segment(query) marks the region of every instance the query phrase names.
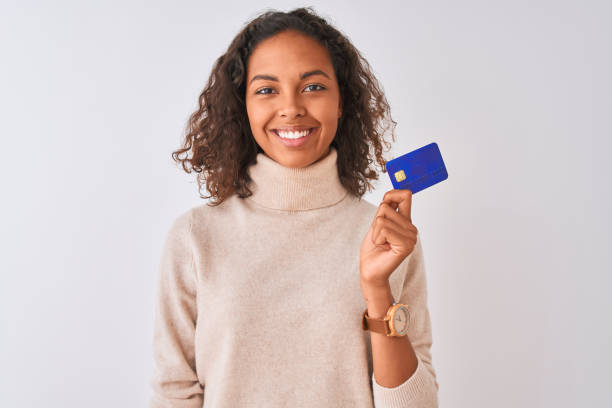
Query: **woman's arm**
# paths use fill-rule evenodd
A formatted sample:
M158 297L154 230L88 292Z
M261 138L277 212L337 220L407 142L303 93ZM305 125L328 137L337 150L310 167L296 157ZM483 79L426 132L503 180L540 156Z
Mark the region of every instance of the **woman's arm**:
M201 408L203 403L203 387L196 374L194 341L197 314L196 303L196 280L193 265L193 256L190 246L191 212L177 218L169 229L164 243L157 285L153 345L154 373L150 380L153 391L149 404L150 408L172 407L181 408Z
M404 275L401 292L397 302L408 305L410 320L407 336L393 337L370 331L373 365L372 385L375 408L438 408L438 385L435 371L432 365L431 353L432 337L430 316L427 304L427 288L423 252L419 236L412 255L394 272ZM371 286L362 281L361 286L368 310L368 316L383 318L394 299L389 285Z
M395 387L403 383L413 375L417 367L418 361L411 343L407 336L395 337L376 332L371 332L371 341L374 373L378 384L384 387L391 388ZM367 306L368 316L381 319L385 317L388 309L394 301L389 284L382 287L372 287L361 281L362 290Z

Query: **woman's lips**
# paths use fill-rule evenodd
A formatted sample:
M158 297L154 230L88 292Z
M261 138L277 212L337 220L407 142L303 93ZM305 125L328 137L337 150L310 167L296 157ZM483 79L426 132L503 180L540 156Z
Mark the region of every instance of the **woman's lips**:
M310 127L309 132L306 136L301 137L297 139L289 139L280 137L278 133L277 129L272 129L272 131L285 146L292 147L297 147L301 146L306 143L315 132L319 128L311 128Z

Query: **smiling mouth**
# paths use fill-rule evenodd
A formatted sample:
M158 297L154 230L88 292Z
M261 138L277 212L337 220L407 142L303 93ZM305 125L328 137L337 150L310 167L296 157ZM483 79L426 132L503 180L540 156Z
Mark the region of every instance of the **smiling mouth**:
M271 129L272 132L279 137L283 139L293 140L298 139L309 136L317 128L312 128L308 129L308 133L304 134L303 136L297 137L284 137L279 134L278 129ZM305 131L303 130L299 131L292 131L287 133L302 133Z

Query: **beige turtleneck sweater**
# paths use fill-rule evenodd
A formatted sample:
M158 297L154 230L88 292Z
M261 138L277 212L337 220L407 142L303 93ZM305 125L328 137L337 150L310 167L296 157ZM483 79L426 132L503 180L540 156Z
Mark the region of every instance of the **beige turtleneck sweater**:
M410 305L411 319L408 336L418 357L417 370L406 382L394 388L381 387L374 379L369 331L362 331L361 318L366 306L360 287L359 253L361 243L378 208L347 193L340 182L336 166L337 152L333 145L328 156L305 168L286 168L260 152L249 172L253 180L253 195L245 199L233 196L217 207L197 206L178 216L171 225L166 236L158 275L153 343L154 372L150 378L153 393L149 403L150 408L303 407L399 408L404 407L437 407L437 383L430 350L432 339L423 255L420 237L414 250L391 275L390 284L394 300Z

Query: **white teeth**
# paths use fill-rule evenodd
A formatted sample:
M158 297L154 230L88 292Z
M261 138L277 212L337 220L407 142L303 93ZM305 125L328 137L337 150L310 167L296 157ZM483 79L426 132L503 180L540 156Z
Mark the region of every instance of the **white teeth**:
M300 138L305 136L309 134L310 130L304 130L306 131L297 132L293 132L277 131L277 133L281 138L294 139Z

